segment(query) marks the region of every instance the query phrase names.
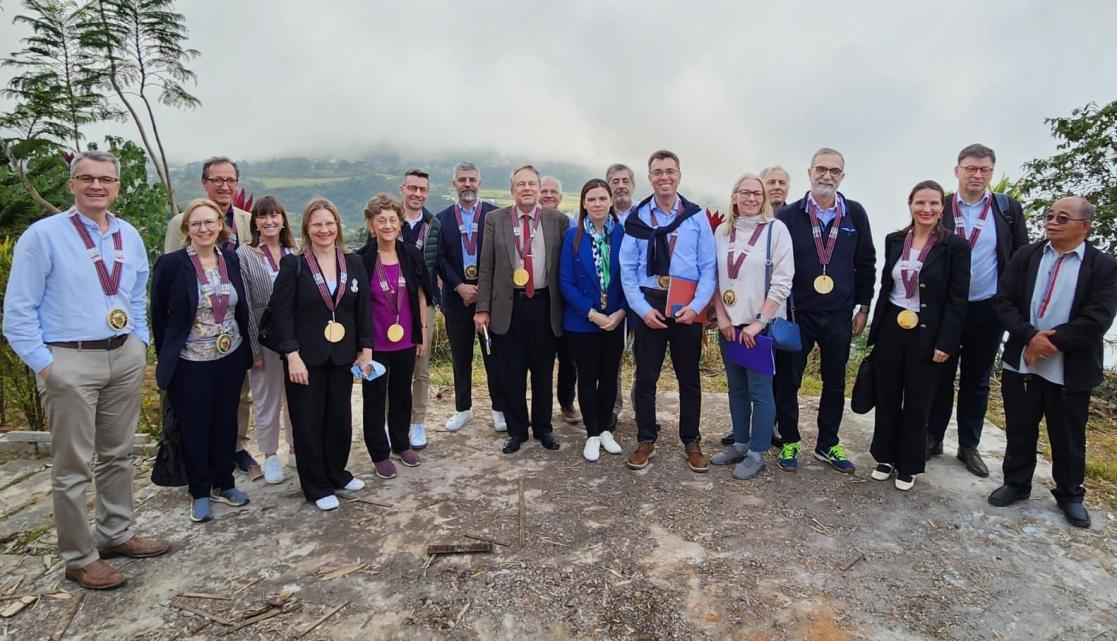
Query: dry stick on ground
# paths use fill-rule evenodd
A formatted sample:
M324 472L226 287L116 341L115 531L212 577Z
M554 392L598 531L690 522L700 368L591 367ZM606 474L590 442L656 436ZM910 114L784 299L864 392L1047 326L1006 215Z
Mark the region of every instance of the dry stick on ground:
M454 622L454 626L457 626L471 606L472 601L468 601L462 608L459 612Z
M67 609L59 619L50 637L50 641L61 641L72 621L74 619L82 604L86 595L82 593L72 600Z
M314 622L307 628L295 637L297 639L301 639L343 608L347 606L350 602L346 602L333 608Z
M468 533L464 533L463 536L467 538L476 540L480 541L489 542L500 546L509 547L511 544L507 542L493 538L488 537L475 534Z
M227 626L233 626L235 622L191 605L172 600L170 604L172 607L183 610L204 618L210 621L218 623Z
M0 618L8 619L14 616L26 608L37 602L41 598L35 594L30 596L22 596L12 602L0 612Z
M343 499L347 501L361 503L384 508L392 508L393 504L382 503L361 497L349 496L344 496Z
M347 564L324 573L319 577L319 581L323 582L343 577L354 572L365 569L370 564L358 562Z
M239 588L233 592L232 591L232 596L236 596L244 592L250 587L259 581L259 578L255 578Z
M232 600L230 596L212 593L190 592L185 592L175 595L178 597L192 598L227 601Z
M0 601L16 600L28 597L44 597L57 598L61 595L65 595L65 598L70 598L70 593L60 590L50 590L48 591L24 592L0 596Z
M812 524L812 528L820 533L825 535L829 537L831 534L829 528L821 523L816 519L812 517L811 520Z
M842 567L841 570L843 572L849 571L852 567L861 561L866 559L865 553L859 553Z
M431 556L440 555L455 554L487 553L493 551L493 543L488 541L483 542L455 544L428 544L426 548L425 553Z
M235 625L225 632L225 636L241 629L262 621L272 618L284 613L284 609L280 607L278 608L273 608L263 613L240 622Z
M526 536L525 532L526 528L526 503L524 493L524 487L523 480L521 477L518 481L518 538L520 547L525 547Z

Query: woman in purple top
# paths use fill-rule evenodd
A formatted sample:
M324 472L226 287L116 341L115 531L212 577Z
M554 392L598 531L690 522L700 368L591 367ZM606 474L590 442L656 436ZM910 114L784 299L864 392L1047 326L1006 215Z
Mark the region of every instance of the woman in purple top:
M386 372L375 380L362 382L364 438L378 477L388 479L395 477L398 472L389 457L393 451L404 465L412 467L420 464L419 456L410 448L409 431L412 402L411 382L416 359L430 347L423 343L427 322L427 302L431 288L421 254L412 246L399 240L403 214L402 203L380 192L368 201L364 209L365 220L372 239L358 251L370 280L370 293L373 325L374 359L385 367ZM384 428L387 408L387 434Z

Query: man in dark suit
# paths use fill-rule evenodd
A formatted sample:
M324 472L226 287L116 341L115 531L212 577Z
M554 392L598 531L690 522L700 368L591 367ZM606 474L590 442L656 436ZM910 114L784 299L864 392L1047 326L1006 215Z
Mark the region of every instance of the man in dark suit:
M1046 215L1046 239L1023 248L1007 263L993 306L1009 334L1003 357L1002 393L1005 407L1007 447L1003 464L1004 484L988 497L992 506L1006 506L1029 497L1035 464L1039 421L1045 418L1051 447L1055 499L1069 522L1076 527L1090 527L1090 517L1082 503L1084 495L1086 428L1091 390L1101 383L1103 374L1103 341L1117 311L1117 260L1086 242L1096 211L1086 199L1070 197L1057 200Z
M978 451L989 396L989 379L996 354L1002 343L1004 329L992 305L999 278L1012 255L1028 242L1022 209L1017 201L1006 195L989 191L996 159L994 150L980 144L972 144L960 151L954 171L958 181L958 192L946 199L943 217L944 224L968 242L971 249L971 272L966 319L959 348L943 366L932 403L927 433L926 459L943 453L943 439L953 410L955 375L959 376L957 404L958 446L957 457L971 473L981 477L988 476L988 470Z
M479 169L472 162L461 162L455 167L452 183L458 194L458 201L435 216L439 221L437 273L442 282L442 306L453 365L456 413L446 422L446 429L454 433L473 420L472 403L472 372L475 342L478 338L474 323L480 251L484 240L484 223L486 215L497 207L489 203L480 201L478 196L481 180ZM500 432L507 430L502 401L489 351L483 346L482 355L487 375L494 430Z
M562 298L558 283L561 251L564 235L569 227L569 219L559 211L539 205L540 174L532 165L524 165L511 174L511 192L516 202L513 206L495 210L486 217L484 231L487 241L481 252L475 322L478 333L486 330L491 334L504 402L509 435L502 452L509 454L516 452L528 437L529 418L526 400L526 376L530 371L532 400L530 422L534 436L548 450L560 448L551 427L553 370L557 337L562 334Z

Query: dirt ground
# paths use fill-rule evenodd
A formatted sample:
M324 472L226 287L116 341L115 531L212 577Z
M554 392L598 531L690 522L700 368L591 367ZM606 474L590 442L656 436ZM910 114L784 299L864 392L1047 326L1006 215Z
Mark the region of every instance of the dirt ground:
M453 405L447 400L432 400L428 426L436 426L422 464L386 482L375 478L357 426L350 468L369 483L355 500L325 515L303 500L292 469L281 486L237 479L253 502L240 510L217 504L212 523L190 524L184 490L155 488L146 480L150 461L140 463L136 492L138 530L170 538L175 547L168 557L143 561L113 560L130 578L126 587L109 593L86 593L63 579L50 520L49 472L43 460L9 460L0 467L0 593L48 593L12 617L0 619L0 640L46 639L65 626L64 639L157 641L325 639L615 639L642 640L705 639L845 641L1006 640L1114 641L1117 632L1117 514L1089 500L1095 527L1087 531L1070 528L1039 482L1028 503L993 509L984 499L998 484L1004 433L988 426L982 449L994 472L990 479L973 478L952 456L953 442L908 494L869 479L871 418L847 413L841 434L859 471L843 476L804 455L797 474L778 472L770 454L766 471L755 482L734 481L726 468L699 475L687 470L675 429L677 399L672 392L661 398L659 415L664 427L654 464L635 474L623 466L623 456L607 455L593 465L581 459L582 427L555 423L563 449L550 453L533 441L513 456L500 454L503 438L492 430L484 401L477 401L477 420L456 435L441 428ZM703 430L709 455L728 424L725 394L708 394L703 403ZM426 557L425 546L434 543L478 543L467 534L500 542L491 553ZM635 443L631 409L626 407L617 436L628 452ZM813 442L814 400L805 400L803 414L806 441ZM518 486L523 481L525 510L524 545L519 545ZM1049 482L1050 468L1041 461L1038 475ZM219 598L176 596L189 591ZM253 615L269 617L238 628ZM16 600L0 600L0 611Z

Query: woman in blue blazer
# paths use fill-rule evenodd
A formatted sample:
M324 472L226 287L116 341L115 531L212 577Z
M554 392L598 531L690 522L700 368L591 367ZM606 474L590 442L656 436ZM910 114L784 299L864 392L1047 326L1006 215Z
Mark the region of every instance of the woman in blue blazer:
M577 223L566 232L561 256L559 284L566 304L563 313L563 328L573 347L578 381L578 399L587 434L583 455L589 461L596 461L603 446L608 453L619 454L622 450L606 427L610 421L618 390L617 377L624 345L624 320L627 308L620 279L618 254L625 231L612 212L611 188L603 179L592 179L582 187Z

